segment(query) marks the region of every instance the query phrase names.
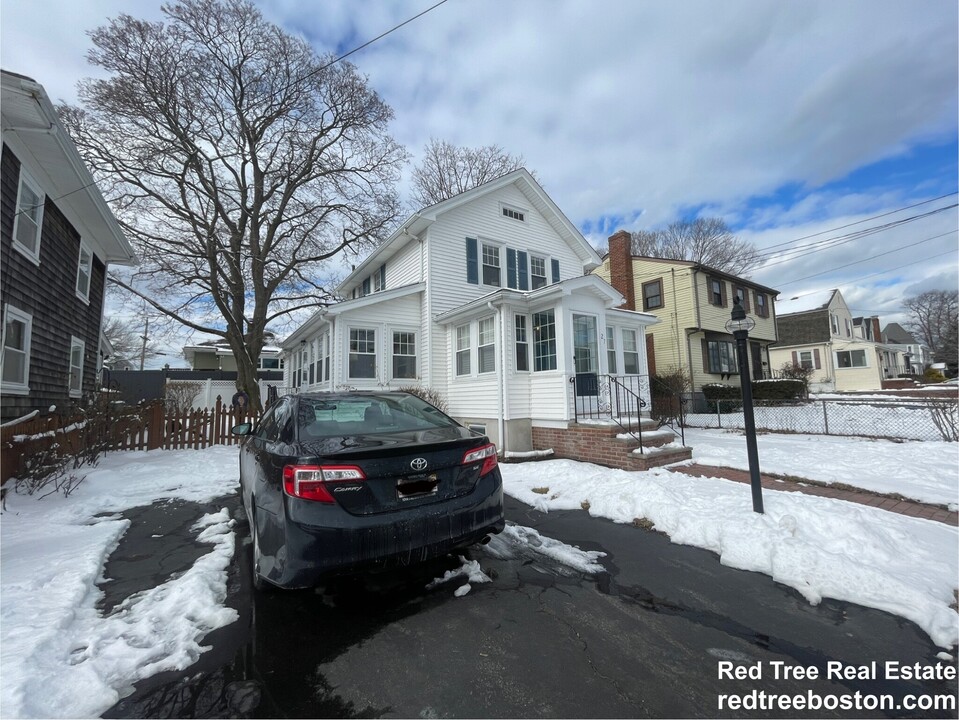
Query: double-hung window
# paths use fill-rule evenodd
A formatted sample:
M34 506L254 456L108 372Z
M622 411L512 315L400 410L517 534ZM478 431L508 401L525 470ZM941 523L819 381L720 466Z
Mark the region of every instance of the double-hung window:
M85 302L89 301L92 270L92 263L93 255L90 249L85 243L81 242L79 250L77 279L76 282L76 295Z
M846 337L852 337L852 327L849 318L844 318L845 329L845 333ZM868 332L868 327L864 325L864 332Z
M363 379L376 378L376 354L375 329L351 328L349 332L349 377Z
M800 351L798 355L799 357L799 364L801 368L806 369L814 369L813 357L813 353L810 351Z
M85 344L83 340L75 337L71 337L71 341L69 361L69 397L77 398L82 395L83 375Z
M643 299L643 309L647 311L663 307L662 279L658 279L650 282L643 283L642 287Z
M535 313L532 318L534 333L534 371L557 370L557 352L555 318L553 309L543 312Z
M839 320L837 315L833 313L830 313L830 318L831 324L832 334L836 335L840 334L839 324Z
M516 371L522 371L524 372L529 370L529 344L527 324L527 317L524 315L514 315L514 322Z
M708 295L709 303L716 306L722 307L726 307L726 295L725 282L718 278L710 277L707 279L708 285Z
M763 293L755 293L756 313L759 316L764 318L769 316L769 312L767 304L767 296Z
M743 286L734 286L734 296L739 299L741 307L748 313L751 311L748 294L748 291Z
M478 325L478 373L490 373L495 371L495 335L494 326L495 324L493 316L479 320Z
M412 379L417 377L416 360L416 336L415 332L393 331L393 351L392 364L393 378L400 379Z
M35 263L39 263L40 255L40 241L45 197L38 184L29 177L21 166L17 205L17 210L14 221L13 236L13 247L28 257Z
M547 286L546 258L530 255L530 261L531 283L531 289L534 290Z
M471 371L470 355L471 357L470 324L466 324L455 327L456 353L455 352L456 363L456 376L470 375Z
M10 305L5 305L4 312L2 363L2 391L7 394L27 394L29 390L30 345L32 332L32 316Z
M500 247L484 243L482 246L482 278L483 284L493 286L501 287Z
M615 338L615 329L611 327L606 327L606 343L608 363L608 373L614 375L618 373L618 369Z
M624 328L622 329L623 339L623 348L624 370L624 374L640 374L639 353L636 330Z

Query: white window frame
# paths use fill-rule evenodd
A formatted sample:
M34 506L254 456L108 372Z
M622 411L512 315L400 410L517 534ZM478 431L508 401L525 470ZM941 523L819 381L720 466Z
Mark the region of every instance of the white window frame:
M844 318L845 333L847 337L852 337L852 325L849 318ZM863 328L863 335L865 336L866 332L866 328Z
M526 223L526 217L529 211L524 209L504 203L500 203L500 216L514 221Z
M499 245L485 240L479 240L479 271L481 284L490 287L503 287L503 278L502 249ZM498 274L498 283L494 284L486 283L485 267L495 267ZM496 254L496 265L487 264L486 259L486 249L494 250Z
M839 335L840 333L839 320L838 315L834 313L830 313L831 330L833 335Z
M81 240L78 254L76 286L75 290L77 297L87 304L89 304L90 293L92 281L93 252L88 243ZM85 290L80 288L80 282L85 272L86 284ZM86 252L87 258L85 266L83 259Z
M378 371L379 363L377 341L377 329L373 327L358 326L354 327L350 326L347 330L347 376L349 379L364 380L376 380L378 376ZM350 355L372 355L373 359L373 376L353 376L350 364ZM355 353L352 349L353 341L353 332L360 331L367 333L372 333L372 341L368 335L361 341L366 343L372 342L373 348L373 353L356 351Z
M12 239L12 247L23 255L36 265L40 265L40 250L45 202L46 196L38 182L21 165L17 196L16 207ZM25 184L38 198L35 239L35 248L31 249L19 242L19 231L21 218L25 216L21 207L22 195L22 189Z
M514 372L521 373L529 373L531 369L530 356L530 320L528 316L523 314L514 314L514 345L515 349L514 360ZM524 359L525 368L520 368L520 358Z
M82 397L83 387L83 375L85 359L85 342L81 339L71 335L70 350L68 360L69 369L68 378L68 389L70 398L78 398ZM74 351L79 348L80 359L79 366L74 365ZM74 377L78 379L77 388L74 387ZM75 376L75 370L77 371L77 375Z
M415 380L419 378L418 358L417 354L418 342L418 331L411 329L398 327L390 329L390 373L391 379L400 381ZM395 357L412 358L413 364L413 376L398 376L395 372ZM396 353L396 334L408 335L412 336L412 353Z
M621 328L623 352L623 374L628 375L641 374L640 344L638 331L632 328ZM635 364L635 372L629 372L628 369L629 364L627 356L631 358ZM632 349L629 348L632 344Z
M545 287L550 284L548 270L550 263L550 257L543 255L535 255L530 252L529 257L530 289L535 290L541 287ZM543 275L538 275L534 274L533 267L534 260L543 260ZM543 284L537 287L534 280L535 277L543 277Z
M607 356L607 373L611 375L618 375L618 370L617 345L615 336L616 328L611 326L607 326L605 339Z
M869 353L864 349L854 348L854 349L835 351L835 366L837 370L848 370L865 369L870 367L869 360ZM850 365L848 366L844 366L840 365L839 356L844 353L849 353ZM853 353L862 353L863 361L863 365L858 365L852 364L853 357Z
M17 395L27 395L30 391L29 383L30 371L30 353L32 334L32 315L27 313L11 305L5 304L3 315L2 340L0 340L0 377L2 377L3 358L7 352L6 343L7 339L6 334L7 323L12 320L24 323L24 347L13 351L24 353L24 365L22 382L13 381L0 383L0 389L4 394Z
M454 355L454 376L459 377L467 377L472 374L471 353L471 323L466 323L454 327L453 333ZM460 373L460 364L459 360L461 356L465 358L465 371Z
M801 351L798 353L799 363L799 367L805 369L814 369L814 359L812 351Z
M483 317L477 321L477 374L492 374L496 372L496 327L495 316ZM492 362L492 369L483 370L482 364L485 350L491 356ZM487 337L484 338L484 326L488 327ZM488 342L483 342L485 338Z
M532 313L533 349L533 373L558 371L559 363L558 326L556 317L557 313L556 308L545 308L545 309ZM536 321L537 316L544 317L551 314L549 325L537 326ZM544 335L540 330L544 327L551 327L553 333Z

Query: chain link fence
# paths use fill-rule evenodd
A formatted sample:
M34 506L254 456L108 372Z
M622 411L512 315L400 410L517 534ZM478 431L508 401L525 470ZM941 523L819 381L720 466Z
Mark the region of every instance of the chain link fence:
M929 441L959 441L959 403L954 399L907 400L813 399L809 400L766 400L754 402L755 428L761 431ZM686 427L744 429L744 419L741 400L712 400L693 404L695 412L687 412L684 419Z

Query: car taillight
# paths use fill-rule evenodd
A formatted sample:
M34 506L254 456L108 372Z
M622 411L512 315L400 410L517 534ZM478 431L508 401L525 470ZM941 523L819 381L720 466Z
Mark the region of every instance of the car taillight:
M335 503L334 499L324 483L332 482L348 482L362 481L366 479L364 474L360 468L353 466L320 466L288 465L283 468L284 491L290 496L303 499L327 503Z
M483 464L479 475L486 475L498 466L496 447L492 443L466 453L461 464L466 465L482 460Z

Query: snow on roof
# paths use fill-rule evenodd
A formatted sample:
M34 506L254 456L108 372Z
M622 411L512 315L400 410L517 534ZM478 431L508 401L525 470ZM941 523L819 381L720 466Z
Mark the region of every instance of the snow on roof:
M779 316L821 309L828 305L836 291L835 289L828 289L804 294L782 299L782 295L777 299L776 304L777 315Z

